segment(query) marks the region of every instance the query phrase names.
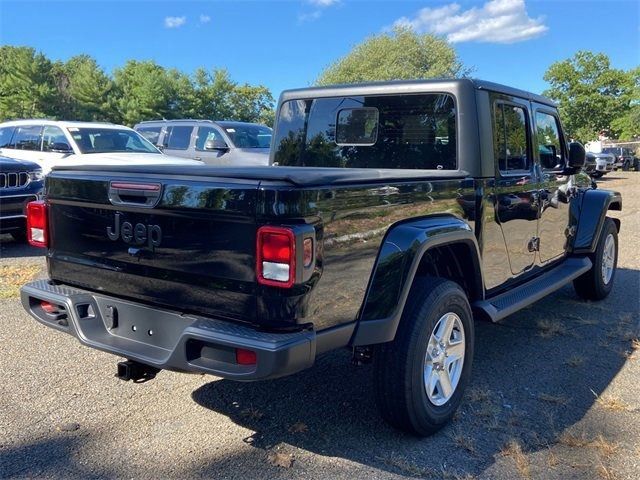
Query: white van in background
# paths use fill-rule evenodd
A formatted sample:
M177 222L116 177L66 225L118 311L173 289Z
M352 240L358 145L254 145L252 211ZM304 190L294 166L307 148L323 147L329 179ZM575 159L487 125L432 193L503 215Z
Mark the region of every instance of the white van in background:
M166 155L133 129L123 126L107 123L57 121L33 119L0 123L0 155L21 160L28 160L38 163L46 175L55 165L118 164L126 165L139 164L202 164L202 162Z

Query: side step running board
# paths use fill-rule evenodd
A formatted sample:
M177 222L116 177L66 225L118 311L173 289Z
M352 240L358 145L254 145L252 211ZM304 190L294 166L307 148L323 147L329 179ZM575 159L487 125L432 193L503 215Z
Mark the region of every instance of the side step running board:
M570 257L550 270L517 287L497 296L473 303L473 307L487 315L492 321L496 322L537 301L549 294L557 290L587 271L592 267L592 261L587 257Z

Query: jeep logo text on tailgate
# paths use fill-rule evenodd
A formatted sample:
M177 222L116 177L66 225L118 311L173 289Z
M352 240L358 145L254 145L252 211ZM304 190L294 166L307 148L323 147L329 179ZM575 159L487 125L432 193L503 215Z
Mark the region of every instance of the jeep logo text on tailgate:
M149 247L158 247L162 239L162 232L160 226L156 225L147 225L140 223L135 224L135 227L132 223L124 221L121 226L120 213L115 213L115 225L107 227L107 234L109 239L115 241L120 237L125 243L139 245L148 244Z

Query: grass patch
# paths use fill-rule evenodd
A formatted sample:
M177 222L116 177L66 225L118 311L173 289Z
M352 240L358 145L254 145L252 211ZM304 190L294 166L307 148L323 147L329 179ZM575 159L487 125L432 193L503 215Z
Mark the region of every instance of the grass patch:
M621 399L619 397L611 395L605 396L597 396L596 402L603 408L607 410L614 411L626 411L631 409L631 407Z
M488 401L492 398L493 394L488 388L478 387L474 387L467 390L466 396L469 402L474 403L483 403Z
M568 402L568 398L562 395L554 395L543 393L538 394L538 399L545 402L558 405L566 405Z
M502 456L512 458L521 477L526 478L530 478L531 476L529 460L523 452L522 447L518 440L512 439L503 446L500 452Z
M469 453L475 455L477 452L475 442L471 436L458 431L451 436L452 440L456 446L463 449Z
M41 270L42 266L40 265L0 265L0 299L4 299L13 298L19 296L19 289L25 284L33 280Z
M546 319L542 319L537 322L538 331L538 335L543 338L551 338L557 336L563 335L564 336L569 334L565 326L557 321Z
M618 451L619 445L605 438L602 434L598 434L595 438L589 438L583 433L578 435L568 432L564 432L558 439L558 443L565 446L573 448L582 448L587 447L595 449L604 457L609 457Z

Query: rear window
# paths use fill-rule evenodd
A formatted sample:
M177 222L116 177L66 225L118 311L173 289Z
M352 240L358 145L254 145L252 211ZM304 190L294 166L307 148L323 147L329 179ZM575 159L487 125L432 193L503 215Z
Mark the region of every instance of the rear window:
M155 126L151 127L140 127L136 129L139 133L149 141L155 145L159 144L158 143L162 127L160 126Z
M164 145L167 149L185 150L189 147L193 130L193 126L172 126L167 129L167 133L165 134Z
M14 134L11 147L15 149L39 151L40 149L40 136L43 127L40 125L32 125L28 126L18 126Z
M15 127L2 127L4 128L0 128L0 148L9 148L13 134L15 130Z
M276 131L274 161L283 166L298 166L405 169L438 169L453 170L457 169L456 146L456 113L454 98L448 94L418 94L408 95L325 98L310 100L294 100L283 103L280 109Z

